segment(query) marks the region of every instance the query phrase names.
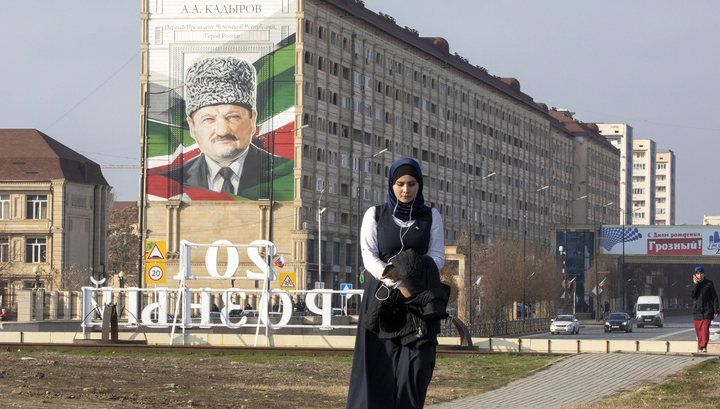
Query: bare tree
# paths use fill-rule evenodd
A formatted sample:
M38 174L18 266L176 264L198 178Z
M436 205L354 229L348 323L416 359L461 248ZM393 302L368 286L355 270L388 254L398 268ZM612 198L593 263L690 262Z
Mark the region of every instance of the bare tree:
M115 275L122 271L125 275L125 282L127 286L136 286L138 282L138 268L137 264L138 260L138 243L139 237L137 231L137 219L138 215L136 206L130 206L118 211L111 211L108 231L109 241L108 268L109 273Z

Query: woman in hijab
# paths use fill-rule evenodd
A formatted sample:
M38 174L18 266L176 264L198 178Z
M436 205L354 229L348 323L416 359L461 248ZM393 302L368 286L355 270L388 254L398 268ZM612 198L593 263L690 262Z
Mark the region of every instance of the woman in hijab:
M363 296L358 325L347 405L347 408L422 408L434 368L436 351L434 345L419 349L402 345L398 339L382 339L362 325L363 318L370 302L379 292L381 286L398 289L406 299L411 296L392 264L392 258L402 251L412 249L418 254L432 257L439 271L444 265L444 231L440 213L436 209L425 207L423 195L423 179L419 164L411 158L403 158L394 162L389 171L387 204L368 208L363 218L360 241L364 267L369 274Z

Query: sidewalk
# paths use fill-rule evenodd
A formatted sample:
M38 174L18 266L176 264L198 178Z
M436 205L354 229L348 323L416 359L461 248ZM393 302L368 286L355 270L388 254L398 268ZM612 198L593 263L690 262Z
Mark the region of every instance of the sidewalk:
M678 372L687 365L698 363L714 357L697 357L635 354L578 354L559 359L548 368L525 378L512 382L504 387L475 396L458 400L453 402L425 407L429 409L514 408L558 408L589 403L601 400L604 396L641 387L648 382L660 383L668 376Z

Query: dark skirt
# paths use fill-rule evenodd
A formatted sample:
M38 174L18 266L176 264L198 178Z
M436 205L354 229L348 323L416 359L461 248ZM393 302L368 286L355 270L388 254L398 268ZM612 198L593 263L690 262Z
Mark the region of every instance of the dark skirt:
M367 273L367 279L360 310L347 403L347 409L376 409L381 408L410 409L422 408L433 372L436 358L436 346L421 349L403 347L398 340L382 340L362 326L363 317L370 301L381 284L371 274Z

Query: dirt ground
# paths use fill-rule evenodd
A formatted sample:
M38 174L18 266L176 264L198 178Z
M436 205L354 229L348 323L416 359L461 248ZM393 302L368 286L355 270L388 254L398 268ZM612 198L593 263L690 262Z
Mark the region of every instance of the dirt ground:
M344 408L351 366L351 357L284 357L267 355L259 356L209 356L189 355L177 356L101 354L91 355L51 352L2 351L0 355L0 403L3 408L167 408L174 407L253 408ZM426 405L446 402L494 388L510 380L497 379L479 386L466 384L472 370L472 377L485 378L469 365L459 361L449 360L438 364L428 394ZM555 358L545 357L532 362L531 367L539 367ZM490 374L497 371L496 365L486 360L483 364ZM519 366L514 376L524 376L529 368ZM483 358L473 358L480 363Z

